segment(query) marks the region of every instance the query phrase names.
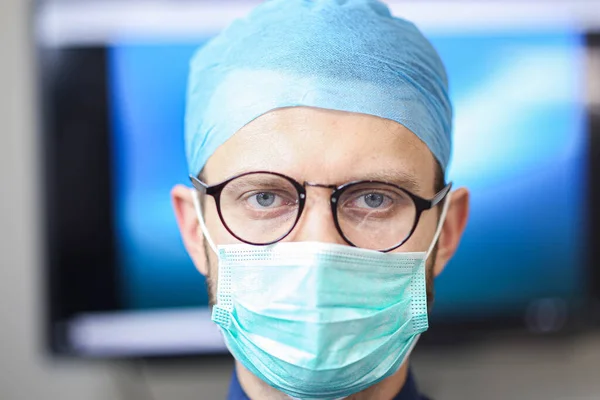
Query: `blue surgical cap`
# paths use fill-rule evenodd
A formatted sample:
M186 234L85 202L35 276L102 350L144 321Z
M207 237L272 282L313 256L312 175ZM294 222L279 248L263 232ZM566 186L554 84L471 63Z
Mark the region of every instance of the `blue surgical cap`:
M430 43L412 23L392 16L387 6L377 0L269 0L256 7L250 15L233 23L199 50L191 61L188 85L185 128L186 152L190 174L197 176L215 150L249 122L272 110L285 107L304 106L373 115L398 122L410 130L426 144L445 171L450 157L452 116L446 73L442 61Z

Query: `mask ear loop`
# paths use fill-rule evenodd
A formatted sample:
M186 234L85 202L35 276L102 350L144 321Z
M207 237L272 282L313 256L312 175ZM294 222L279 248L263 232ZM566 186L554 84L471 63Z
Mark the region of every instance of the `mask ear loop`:
M216 246L209 234L202 214L199 197L200 193L195 189L191 189L192 198L199 223L205 239L206 239L214 253L218 256L218 251Z
M442 211L434 237L432 242L426 254L425 259L426 260L428 259L439 238L442 229L445 221L451 198L452 193L450 191L444 200Z

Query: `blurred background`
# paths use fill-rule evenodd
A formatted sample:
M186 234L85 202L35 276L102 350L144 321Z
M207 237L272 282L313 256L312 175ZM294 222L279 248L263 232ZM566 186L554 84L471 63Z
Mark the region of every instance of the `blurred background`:
M2 187L0 241L0 399L224 399L233 365L209 316L204 283L184 252L170 204L169 191L174 184L188 182L183 147L183 117L187 64L194 51L235 18L244 16L258 1L183 1L2 0L0 7L0 167ZM430 329L416 349L412 364L423 392L437 399L600 399L600 278L598 238L600 165L600 2L594 1L388 1L394 14L413 20L433 42L447 66L455 109L455 147L448 177L457 185L472 189L472 213L460 251L436 283L436 302Z

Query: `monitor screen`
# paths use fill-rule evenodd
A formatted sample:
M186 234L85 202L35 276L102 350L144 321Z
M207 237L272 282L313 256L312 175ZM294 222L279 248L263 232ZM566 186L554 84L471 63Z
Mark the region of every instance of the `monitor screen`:
M101 227L108 256L94 267L95 275L65 272L72 260L65 256L51 258L52 290L62 289L61 295L53 296L50 321L53 347L58 352L89 356L132 356L216 353L226 351L217 328L211 323L204 278L198 273L183 246L171 204L170 191L175 184L189 184L182 136L188 63L193 53L219 31L215 27L181 37L164 35L159 31L147 36L119 35L91 43L55 43L44 48L42 68L47 69L46 112L47 141L98 136L99 146L88 144L55 147L57 152L73 162L51 170L51 181L61 181L78 164L83 171L90 156L100 160L93 171L106 184L100 196L77 200L79 190L71 191L69 200L102 210L108 219ZM472 191L469 223L457 253L435 283L436 297L431 326L449 321L493 321L512 316L529 323L539 309L554 317L542 321L541 329L557 330L585 299L587 274L588 126L584 97L586 73L584 36L577 30L563 28L530 30L516 29L426 31L447 67L454 110L454 147L447 179ZM73 213L57 198L50 203L64 214ZM86 129L86 121L102 120L102 130ZM99 105L87 107L75 103L92 99ZM67 134L75 121L81 122L76 133ZM76 220L56 234L67 235ZM78 261L94 256L80 250ZM81 179L81 185L89 187L89 179ZM77 245L77 238L63 244ZM61 303L70 302L68 312ZM73 286L90 289L73 291Z

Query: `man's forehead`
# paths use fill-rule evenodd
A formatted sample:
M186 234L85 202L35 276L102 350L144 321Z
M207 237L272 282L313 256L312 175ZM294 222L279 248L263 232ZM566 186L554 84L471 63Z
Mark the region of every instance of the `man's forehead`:
M376 180L397 183L408 189L418 189L420 182L426 182L433 174L434 157L424 143L405 127L393 121L370 115L302 107L275 110L251 122L234 135L217 150L207 163L206 170L211 181L217 181L248 171L265 170L285 173L299 180L311 180L329 184L339 184L355 180Z

